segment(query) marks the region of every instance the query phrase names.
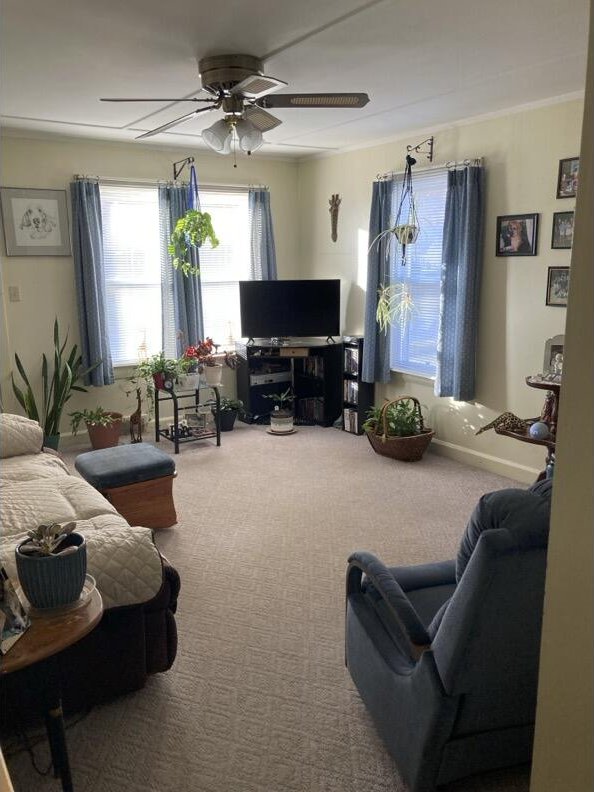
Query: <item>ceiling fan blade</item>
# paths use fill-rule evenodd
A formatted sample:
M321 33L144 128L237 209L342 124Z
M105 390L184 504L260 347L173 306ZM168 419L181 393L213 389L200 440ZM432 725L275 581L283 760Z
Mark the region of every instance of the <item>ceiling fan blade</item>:
M100 98L99 101L106 102L214 102L212 98L205 99L191 98Z
M309 93L307 94L278 94L264 97L256 101L257 105L263 108L283 108L300 107L323 108L351 108L356 109L361 108L369 102L369 96L365 93Z
M151 130L136 137L137 140L151 137L192 118L201 113L215 109L220 106L218 103L210 107L204 108L200 108L173 120L156 128Z
M254 73L232 87L230 91L231 95L239 95L247 99L258 99L289 84L279 79Z
M244 114L245 118L252 123L262 132L270 131L280 125L282 121L261 108L256 106L250 106L245 109Z

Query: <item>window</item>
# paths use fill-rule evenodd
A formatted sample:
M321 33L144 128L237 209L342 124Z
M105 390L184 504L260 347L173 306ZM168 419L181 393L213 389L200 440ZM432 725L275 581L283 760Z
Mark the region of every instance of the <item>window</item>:
M148 355L158 352L162 347L161 302L161 279L159 245L159 218L157 192L155 188L117 185L100 185L102 216L107 320L113 363L117 366L135 364L145 348Z
M443 230L447 182L447 170L412 174L416 205L421 231L416 243L407 247L405 265L401 261L401 247L391 246L391 284L401 284L403 295L411 300L412 305L410 309L401 313L398 319L391 325L390 350L390 369L434 378L436 374L436 351L439 320ZM401 178L394 181L393 205L398 206L402 184Z
M208 244L200 252L200 272L205 335L212 337L215 342L224 346L233 344L235 339L241 337L238 281L250 279L250 237L248 217L248 191L226 192L208 189L200 190L200 210L209 212L219 241L219 246L213 250Z
M107 319L113 362L115 366L135 365L139 357L159 352L164 347L162 321L173 323L171 310L162 310L161 247L159 220L158 192L155 186L147 186L100 184L102 210ZM201 210L210 212L220 245L213 251L208 244L200 250L200 272L205 337L209 336L222 346L230 345L240 334L238 281L250 279L250 240L247 190L220 190L208 188L200 190ZM165 336L171 340L169 353L173 354L177 328L165 326Z

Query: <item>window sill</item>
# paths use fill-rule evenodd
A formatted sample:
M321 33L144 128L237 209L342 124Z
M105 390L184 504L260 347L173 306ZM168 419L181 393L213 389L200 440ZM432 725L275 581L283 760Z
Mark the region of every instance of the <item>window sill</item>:
M399 369L390 369L391 373L395 374L399 374L404 377L408 380L412 382L417 382L421 384L435 383L436 375L426 375L420 374L416 372L411 372Z

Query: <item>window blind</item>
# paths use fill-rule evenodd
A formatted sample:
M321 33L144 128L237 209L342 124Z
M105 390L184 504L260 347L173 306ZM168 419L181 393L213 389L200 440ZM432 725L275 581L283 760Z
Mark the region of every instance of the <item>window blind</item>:
M390 267L392 284L400 284L404 292L412 300L412 307L393 323L390 330L390 369L433 378L436 374L436 351L439 321L443 231L447 185L447 169L412 174L415 200L421 231L417 240L413 245L407 246L404 267L401 260L401 248L392 243ZM393 206L398 206L402 185L402 176L394 180Z
M159 225L157 191L154 186L100 185L107 306L107 319L114 366L135 364L142 353L152 354L158 352L162 345L161 320L161 281L159 251Z
M200 251L200 271L205 333L218 344L230 347L241 335L238 281L250 279L250 240L248 216L248 190L228 192L218 190L200 189L200 209L211 214L214 229L219 240L219 246L213 250L207 243Z

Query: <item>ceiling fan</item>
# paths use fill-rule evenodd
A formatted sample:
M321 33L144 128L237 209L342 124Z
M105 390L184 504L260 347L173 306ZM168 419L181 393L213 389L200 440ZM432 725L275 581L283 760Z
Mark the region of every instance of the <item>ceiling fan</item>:
M276 108L361 108L369 102L367 93L332 93L270 94L287 85L284 81L264 75L262 60L251 55L220 55L203 58L198 62L203 91L211 95L207 98L172 99L154 98L101 98L107 102L186 102L207 104L135 138L142 139L154 136L205 112L222 109L224 116L202 132L203 139L210 148L221 154L229 154L235 131L241 149L249 154L264 144L262 133L272 130L283 122L267 111Z

